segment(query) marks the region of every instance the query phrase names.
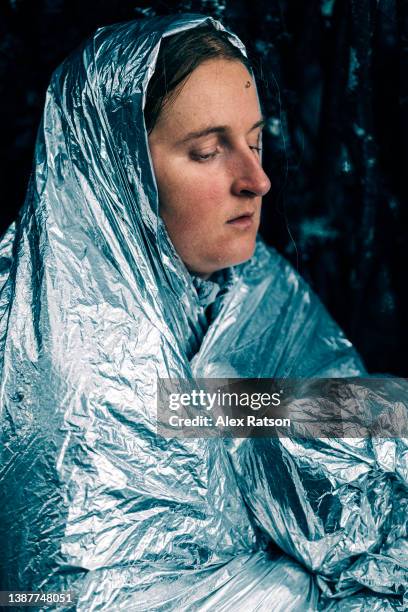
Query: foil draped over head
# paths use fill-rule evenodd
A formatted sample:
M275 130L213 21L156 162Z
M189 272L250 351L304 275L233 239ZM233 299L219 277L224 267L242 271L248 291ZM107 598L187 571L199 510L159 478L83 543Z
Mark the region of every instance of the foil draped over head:
M43 121L38 138L32 202L36 216L40 215L47 219L48 236L69 235L76 256L81 259L84 252L91 249L101 257L111 262L131 290L141 291L143 307L149 302L148 315L152 322L166 321L170 332L180 338L190 338L197 326L199 305L189 274L174 248L158 212L158 193L151 160L143 112L146 91L163 38L190 28L211 24L216 28L224 30L221 24L209 17L190 15L175 17L163 17L120 24L102 28L55 71L48 91ZM231 41L245 53L243 45L235 35L229 34Z
M406 532L407 443L403 440L315 439L307 440L282 437L237 440L165 438L157 434L157 379L194 378L351 377L364 375L364 367L354 349L306 283L278 253L258 239L254 256L227 276L223 299L215 304L212 323L203 335L200 323L210 296L201 280L193 279L176 253L158 213L157 192L143 116L144 98L163 37L208 23L221 30L221 23L205 16L179 15L102 27L53 73L35 150L34 169L22 213L0 242L0 477L1 493L0 540L4 545L0 559L1 585L11 591L73 591L76 610L299 610L334 609L342 597L351 610L399 609L397 598L407 589ZM231 41L244 53L242 43L231 33ZM369 404L381 406L381 397L372 396ZM310 397L310 411L319 410Z

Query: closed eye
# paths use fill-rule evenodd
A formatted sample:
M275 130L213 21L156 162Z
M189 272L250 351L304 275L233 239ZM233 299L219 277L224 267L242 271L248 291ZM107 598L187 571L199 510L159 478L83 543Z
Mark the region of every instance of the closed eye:
M191 159L198 162L205 162L215 158L220 152L219 148L207 153L201 153L197 151L192 151L190 154ZM262 151L262 146L249 146L250 149L257 152L259 155Z
M207 161L215 157L219 152L219 149L206 153L193 152L190 154L192 159L195 161L202 162Z

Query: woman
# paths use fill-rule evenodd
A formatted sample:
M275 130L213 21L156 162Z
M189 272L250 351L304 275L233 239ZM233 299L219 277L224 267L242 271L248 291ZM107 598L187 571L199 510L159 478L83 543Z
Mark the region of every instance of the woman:
M120 24L102 29L56 71L49 87L28 196L18 223L3 238L1 254L5 263L1 296L3 473L6 500L1 524L6 545L1 562L7 590L74 591L77 610L162 610L166 609L235 610L313 610L336 605L336 597L346 597L350 609L382 609L399 605L393 599L359 592L375 575L374 589L383 594L401 592L405 572L397 554L402 534L389 526L399 525L401 511L392 505L393 483L370 446L344 441L245 440L165 439L156 435L156 385L158 377L356 376L364 372L357 355L310 290L283 259L256 238L262 197L270 187L260 157L262 118L252 74L241 42L211 18L189 15Z

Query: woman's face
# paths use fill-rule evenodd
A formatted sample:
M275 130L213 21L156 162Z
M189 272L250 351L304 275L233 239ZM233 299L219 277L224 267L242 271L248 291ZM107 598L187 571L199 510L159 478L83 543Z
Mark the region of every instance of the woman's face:
M160 212L176 250L189 270L205 278L217 270L243 262L252 256L260 220L261 200L270 188L270 182L262 168L260 158L262 119L255 85L245 66L237 61L213 59L202 64L193 71L174 100L162 111L156 124L148 138L159 192Z

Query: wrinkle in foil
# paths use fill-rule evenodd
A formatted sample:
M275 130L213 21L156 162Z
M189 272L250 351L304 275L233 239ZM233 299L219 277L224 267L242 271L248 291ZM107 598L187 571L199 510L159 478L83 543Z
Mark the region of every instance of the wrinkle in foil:
M55 71L50 84L36 146L34 171L22 214L0 243L1 486L3 503L0 533L4 546L0 560L3 590L72 590L78 597L77 610L231 610L399 609L407 583L406 505L407 453L405 440L384 440L358 446L357 441L235 440L165 440L156 436L156 381L158 377L362 376L365 371L355 351L308 287L282 257L259 241L253 259L235 269L233 281L200 345L204 312L193 281L176 253L158 213L157 193L143 118L144 96L162 37L205 23L221 24L203 16L181 15L137 21L102 28ZM243 44L231 33L231 40L244 52Z

